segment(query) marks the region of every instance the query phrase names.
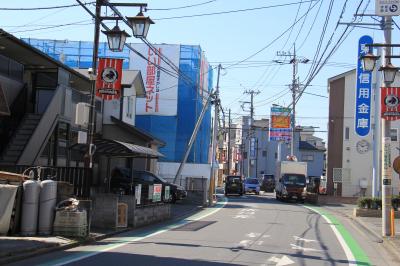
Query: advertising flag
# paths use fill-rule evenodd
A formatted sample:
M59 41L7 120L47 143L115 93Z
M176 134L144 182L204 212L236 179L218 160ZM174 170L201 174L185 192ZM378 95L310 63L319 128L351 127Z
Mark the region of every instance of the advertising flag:
M382 87L381 90L381 117L386 120L396 120L400 119L400 88L398 87Z
M97 96L105 100L109 100L118 99L121 97L121 91L122 69L122 65L123 59L107 58L99 58L99 62L98 66L96 82L96 96Z

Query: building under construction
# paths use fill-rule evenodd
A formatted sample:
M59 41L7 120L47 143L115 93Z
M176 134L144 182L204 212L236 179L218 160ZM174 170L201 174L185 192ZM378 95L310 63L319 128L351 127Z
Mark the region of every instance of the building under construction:
M140 70L146 90L146 97L139 98L132 105L136 110L136 114L131 119L131 125L147 132L166 143L159 151L166 157L160 158L159 171L164 177L172 178L178 166L184 155L185 150L203 106L212 88L212 69L209 65L200 46L194 45L175 45L163 44L150 47L145 44L131 44L135 51L131 51L126 46L122 52L111 52L108 48L107 43L99 43L99 57L123 58L123 70ZM92 59L93 43L80 41L35 39L23 39L24 41L37 48L54 58L73 68L86 69L92 66ZM210 107L209 107L203 120L187 161L198 166L193 168L184 170L182 175L209 177L209 151L211 128L211 118Z

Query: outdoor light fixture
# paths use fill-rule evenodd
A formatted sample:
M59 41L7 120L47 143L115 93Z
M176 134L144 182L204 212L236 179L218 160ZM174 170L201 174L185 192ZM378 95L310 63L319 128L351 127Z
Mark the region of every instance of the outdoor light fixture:
M387 83L393 83L395 79L396 74L399 70L400 68L394 66L390 63L389 63L385 66L381 66L379 70L379 71L383 71L384 77L384 82Z
M141 10L135 17L127 17L127 19L131 25L133 33L133 36L137 38L146 38L150 25L155 23L148 17L145 17L142 12Z
M364 71L372 71L375 67L376 62L379 58L379 56L375 56L375 55L371 53L367 53L366 55L362 56L361 55L362 67Z
M123 49L127 37L130 37L130 35L123 30L121 31L118 25L116 25L112 30L106 31L102 31L107 37L109 48L111 51L116 52L121 52Z

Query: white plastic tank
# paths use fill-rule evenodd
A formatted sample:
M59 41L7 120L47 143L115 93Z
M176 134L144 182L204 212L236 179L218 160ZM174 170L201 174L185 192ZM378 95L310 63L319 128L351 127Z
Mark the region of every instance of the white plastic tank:
M31 236L36 234L37 228L38 219L39 203L40 189L41 189L40 185L40 181L28 180L23 183L23 198L22 207L21 230L21 235L26 236Z
M57 182L50 180L45 180L40 183L41 188L39 202L40 202L39 206L38 235L51 235L52 231L57 195Z

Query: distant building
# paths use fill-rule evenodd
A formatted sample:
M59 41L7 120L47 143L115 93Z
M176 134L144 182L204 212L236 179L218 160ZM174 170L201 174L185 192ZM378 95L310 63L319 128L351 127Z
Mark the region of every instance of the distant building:
M270 123L269 119L254 120L253 125L253 130L249 130L249 125L250 117L244 115L240 124L233 126L236 129L231 134L231 138L235 138L231 142L231 151L232 157L231 170L243 175L258 178L263 174L275 174L276 163L278 160L278 141L270 141L269 136L269 129ZM323 140L313 135L315 129L308 127L297 127L297 131L295 135L295 148L294 153L299 161L304 161L308 163L308 175L321 177L325 170L325 144ZM280 160L285 160L290 153L290 143L280 142ZM220 165L220 169L222 168L226 169L226 165ZM222 148L227 149L227 144ZM226 137L225 145L228 139Z

